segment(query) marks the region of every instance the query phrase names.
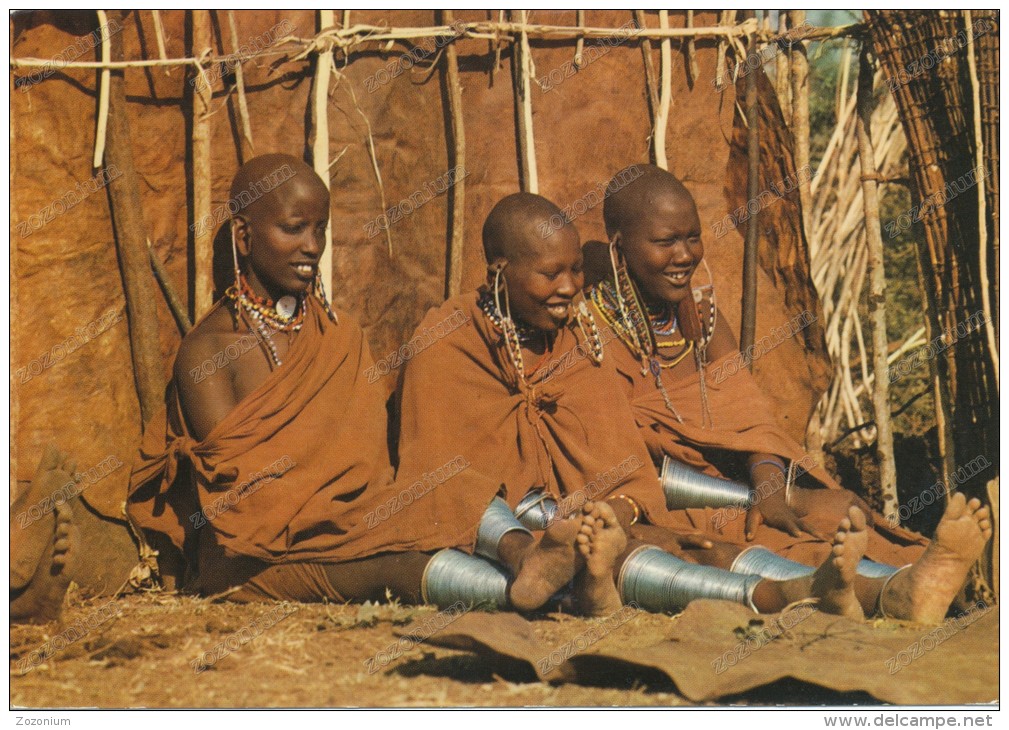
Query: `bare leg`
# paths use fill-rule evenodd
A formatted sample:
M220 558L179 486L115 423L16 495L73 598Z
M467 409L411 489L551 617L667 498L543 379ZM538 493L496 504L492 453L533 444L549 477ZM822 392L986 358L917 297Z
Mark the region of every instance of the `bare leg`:
M579 517L554 522L538 541L524 532L506 533L499 546L500 558L516 577L509 589L509 597L513 608L520 611L533 610L540 607L573 578L579 566L579 557L574 544L583 519ZM421 584L424 571L432 556L425 553L408 552L386 554L344 563L325 565L327 577L342 597L354 600L383 600L387 590L406 603L422 603Z
M811 597L819 599L818 608L822 611L858 620L864 619L864 613L854 590L857 566L868 544L868 534L864 513L855 507L850 507L846 518L839 525L833 539L832 553L813 575L784 581L763 580L754 591L754 602L759 610L773 612L780 611L789 603Z
M329 564L324 567L327 577L339 594L346 599L363 601L368 600L380 601L385 599L387 590L395 597L409 604L422 604L421 585L423 573L432 556L426 553L405 552L380 555L339 564Z
M937 624L943 620L952 602L961 589L971 566L979 557L992 532L990 509L977 499L971 499L968 503L963 493L956 493L950 499L933 539L917 562L891 579L879 603L889 617L927 624Z
M586 568L577 576L575 585L576 596L580 610L583 614L593 616L605 616L619 610L622 603L614 581L614 569L617 558L626 550L628 540L611 508L604 502L589 502L584 505L584 515L581 529L577 537L578 547L586 562Z
M70 502L63 503L65 487L73 484L74 463L65 455L50 447L46 451L30 486L11 506L11 571L10 612L12 621L48 621L58 618L69 581L73 561L80 549L79 536ZM43 512L40 519L33 519L32 513Z

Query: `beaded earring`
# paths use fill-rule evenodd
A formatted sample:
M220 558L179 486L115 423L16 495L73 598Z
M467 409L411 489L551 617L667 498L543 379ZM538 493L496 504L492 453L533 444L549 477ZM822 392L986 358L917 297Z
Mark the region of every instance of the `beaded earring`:
M503 268L498 268L495 274L494 285L494 300L496 312L499 319L502 332L510 359L517 372L519 380L525 383L525 371L520 338L510 311L510 304L508 296L507 285L503 278ZM501 293L504 289L504 310L501 305Z
M230 295L232 291L237 297L237 293L241 291L241 275L234 232L234 220L230 228L231 238L231 246L233 255L234 281L233 285L226 290L226 295Z
M319 300L327 314L328 318L335 324L338 324L338 317L332 309L328 299L324 288L321 270L317 267L313 288L313 295Z
M610 243L610 257L614 275L614 292L621 318L638 357L646 358L652 355L654 351L653 335L643 306L640 301L635 287L617 246L617 240L615 236Z
M617 246L617 240L615 235L610 244L610 256L614 274L614 291L623 324L634 353L641 363L643 376L649 373L654 377L655 386L662 396L665 407L681 424L683 420L673 404L664 385L661 373L661 365L656 355L656 342L647 313L640 299L626 266L626 262L621 261Z
M592 314L586 305L584 301L579 301L575 311L576 320L587 343L589 343L591 359L598 364L603 361L604 352L602 339L598 327Z
M715 328L717 307L712 274L706 260L702 259L702 263L708 276L709 284L692 289L693 306L696 308L704 299L707 293L709 301L709 309L707 319L707 327L703 321L700 327L701 332L695 350L695 360L699 377L699 384L702 409L702 427L713 427L713 421L710 410L706 383L707 347L713 336Z

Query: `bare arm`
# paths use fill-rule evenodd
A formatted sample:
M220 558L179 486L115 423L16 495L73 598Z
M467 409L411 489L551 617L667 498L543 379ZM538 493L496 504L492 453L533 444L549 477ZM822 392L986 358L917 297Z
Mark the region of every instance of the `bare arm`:
M174 367L174 377L187 427L195 440L203 441L210 433L235 407L238 403L233 380L233 367L214 368L214 355L221 350L214 345L219 344L219 338L193 330L182 343Z
M784 484L784 473L787 463L778 456L766 453L750 453L746 459L751 485L756 495L747 515L746 538L751 541L760 522L785 531L794 536L798 536L805 532L820 537L811 527L800 518L786 502ZM716 314L715 332L709 345L709 361L715 361L727 355L736 355L743 364L736 339L727 321L719 310Z

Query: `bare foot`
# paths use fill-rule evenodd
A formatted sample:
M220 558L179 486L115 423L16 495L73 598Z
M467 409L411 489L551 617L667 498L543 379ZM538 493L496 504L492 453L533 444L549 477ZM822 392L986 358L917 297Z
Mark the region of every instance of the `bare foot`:
M11 505L11 577L10 610L11 620L44 622L58 618L70 578L70 564L78 548L79 537L71 504L75 497L64 503L66 487L73 484L74 462L51 448L47 448L30 488Z
M782 582L782 592L793 601L808 597L819 598L818 607L823 612L847 617L856 620L864 620L864 613L855 593L854 587L857 567L868 545L869 536L864 512L852 505L848 510L848 516L841 521L833 538L832 553L811 577L799 578Z
M908 569L894 576L887 585L885 595L880 596L880 605L889 617L925 624L938 624L944 619L951 603L961 589L971 566L979 557L992 532L990 509L975 498L968 502L961 492L951 496L932 541L918 560Z
M584 515L581 529L577 537L578 548L585 559L585 569L577 576L575 586L576 598L582 614L592 616L606 616L622 608L622 602L614 581L614 568L617 559L627 547L627 538L612 508L604 502L589 502L584 505Z
M560 589L569 583L581 566L582 560L575 546L576 538L582 525L582 516L577 516L553 521L544 532L537 543L524 556L509 593L511 605L518 611L530 611L540 608Z

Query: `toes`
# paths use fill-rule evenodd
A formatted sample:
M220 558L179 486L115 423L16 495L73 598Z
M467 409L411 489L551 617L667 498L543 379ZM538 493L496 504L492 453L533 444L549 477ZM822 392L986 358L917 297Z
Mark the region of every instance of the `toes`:
M959 518L964 512L966 508L966 501L965 497L961 492L956 492L950 498L946 510L944 514L944 518L953 519Z
M848 512L848 520L855 531L862 531L866 529L867 524L864 512L856 506L850 506Z
M978 509L974 513L974 518L979 521L989 518L991 513L990 507L986 505Z
M845 531L839 531L835 536L833 542L836 545L843 545L849 534Z
M838 526L837 533L839 535L847 532L852 529L852 524L851 520L847 516L841 520Z

